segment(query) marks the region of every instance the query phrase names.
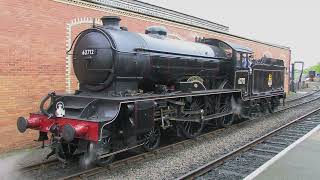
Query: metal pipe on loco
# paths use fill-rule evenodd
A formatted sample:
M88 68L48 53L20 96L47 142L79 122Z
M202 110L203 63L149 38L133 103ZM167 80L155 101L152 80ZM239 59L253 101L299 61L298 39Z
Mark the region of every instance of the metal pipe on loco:
M62 131L62 137L65 141L70 142L76 137L82 137L87 134L89 127L83 124L78 124L74 126L70 125L71 124L67 124L63 126Z
M28 128L35 129L40 127L40 119L38 118L31 118L27 119L23 117L19 117L17 121L17 125L19 132L24 133Z

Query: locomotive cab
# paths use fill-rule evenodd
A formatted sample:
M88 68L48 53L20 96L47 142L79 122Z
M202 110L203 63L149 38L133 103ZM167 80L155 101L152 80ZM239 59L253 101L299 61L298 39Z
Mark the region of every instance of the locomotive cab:
M251 59L253 56L253 52L250 48L236 44L228 42L223 41L218 39L206 38L199 39L199 43L200 42L214 46L219 48L224 51L230 61L230 66L226 66L224 67L227 72L231 72L228 75L228 82L230 87L236 89L241 89L244 94L248 94L249 90L249 75L250 71Z
M271 58L263 57L258 60L253 60L253 52L250 48L240 45L224 41L218 39L204 38L199 40L200 42L218 47L226 52L229 58L231 58L232 64L231 70L228 79L232 83L232 88L241 90L244 96L248 97L253 96L260 96L266 94L270 94L276 92L283 92L284 88L284 65L283 60ZM275 79L273 77L279 77Z

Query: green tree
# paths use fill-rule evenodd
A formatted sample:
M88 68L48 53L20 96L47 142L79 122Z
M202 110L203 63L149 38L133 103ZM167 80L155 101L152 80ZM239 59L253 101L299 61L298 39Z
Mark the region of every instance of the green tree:
M306 68L303 73L306 74L310 73L308 72L312 70L312 71L316 71L316 73L320 73L320 63L316 64L316 65Z

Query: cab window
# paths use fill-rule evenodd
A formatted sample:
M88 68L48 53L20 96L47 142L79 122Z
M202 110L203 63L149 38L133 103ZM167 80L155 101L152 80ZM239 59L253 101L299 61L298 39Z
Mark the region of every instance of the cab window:
M240 68L241 68L241 57L242 57L241 53L237 52L236 55L237 67Z
M248 53L241 53L237 52L236 61L237 59L237 67L240 68L248 68L250 66L249 55Z

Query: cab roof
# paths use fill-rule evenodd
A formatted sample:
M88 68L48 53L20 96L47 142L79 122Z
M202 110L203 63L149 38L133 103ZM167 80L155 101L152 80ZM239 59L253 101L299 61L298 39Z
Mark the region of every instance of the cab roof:
M201 42L219 47L219 43L222 43L227 45L235 51L238 52L247 53L252 54L253 52L254 51L250 48L239 44L233 43L227 41L223 41L218 39L210 38L203 38L205 39L201 39Z
M238 52L250 53L251 55L253 52L254 51L250 48L245 46L243 46L239 44L232 43L224 41L222 41L228 45L233 49Z

